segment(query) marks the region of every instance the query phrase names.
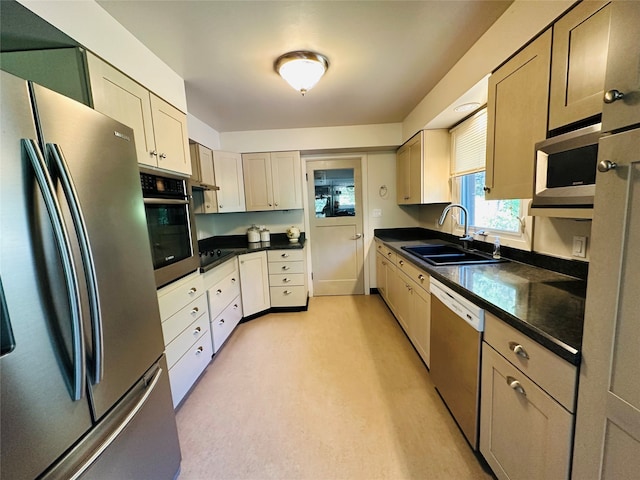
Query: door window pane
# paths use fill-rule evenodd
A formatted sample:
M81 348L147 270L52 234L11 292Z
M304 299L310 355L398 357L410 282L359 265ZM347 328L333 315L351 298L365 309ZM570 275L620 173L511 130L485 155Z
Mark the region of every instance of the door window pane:
M329 169L327 170L315 170L314 175L315 199L315 213L317 218L327 217L354 216L356 207L354 179L354 169Z

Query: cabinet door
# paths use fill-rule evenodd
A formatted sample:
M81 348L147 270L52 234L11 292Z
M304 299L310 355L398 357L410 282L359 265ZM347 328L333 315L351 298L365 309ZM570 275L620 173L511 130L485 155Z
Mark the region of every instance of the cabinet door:
M195 143L189 143L189 149L191 161L191 180L197 183L201 183L202 179L200 167L200 145Z
M498 479L527 479L531 480L568 479L569 473L573 418L571 414L561 407L558 403L488 345L483 342L481 399L480 451L491 467Z
M156 141L156 147L158 155L158 162L157 166L164 169L189 175L191 174L191 163L189 155L186 115L154 94L150 94L153 123L154 137Z
M397 278L398 273L395 266L391 261L387 260L386 270L387 288L387 303L391 310L395 313L397 308L395 307L398 303L401 293L400 289L403 285Z
M213 154L212 150L208 148L198 144L199 157L199 161L201 178L202 183L209 185L216 185L215 180L215 176L213 162Z
M451 201L450 194L449 180L450 174L450 161L451 139L449 132L445 129L427 130L423 131L423 143L422 150L423 154L422 163L423 161L422 196L421 203L439 203Z
M91 54L87 51L87 62L92 93L94 109L128 126L134 130L135 140L138 162L145 165L157 166L157 159L151 110L150 95L146 89L113 67Z
M378 253L376 256L376 281L377 289L380 295L386 300L388 296L387 288L386 267L386 260L384 255Z
M557 21L553 27L553 46L551 72L549 118L549 131L602 113L602 100L609 39L610 5L605 1L589 1L580 3Z
M278 210L299 209L303 209L303 202L300 153L297 151L289 152L275 152L271 153L271 168L273 192L274 209Z
M213 151L215 179L220 190L217 191L217 211L220 213L237 212L241 212L245 211L245 197L243 177L242 159L241 155L233 152Z
M404 273L396 267L396 275L394 279L392 288L396 297L394 303L395 307L394 312L397 319L408 336L410 336L411 326L410 321L412 320L411 315L413 299L412 298L412 288L410 284L410 281Z
M551 31L549 29L490 76L487 111L487 141L485 198L493 199L531 198L533 193L534 163L534 153L535 143L546 138L551 44Z
M396 179L397 201L398 205L406 204L410 197L410 171L409 150L408 146L405 145L397 151L396 160Z
M274 210L273 187L271 171L271 154L267 153L242 154L242 161L244 180L244 186L247 211L257 211Z
M619 2L612 3L610 38L605 81L605 90L611 93L616 90L625 96L611 103L603 105L602 126L602 131L611 131L635 124L640 124L640 108L638 100L640 96L640 27L640 2Z
M265 251L261 251L239 256L239 265L241 288L241 292L243 312L246 317L270 308L267 256Z

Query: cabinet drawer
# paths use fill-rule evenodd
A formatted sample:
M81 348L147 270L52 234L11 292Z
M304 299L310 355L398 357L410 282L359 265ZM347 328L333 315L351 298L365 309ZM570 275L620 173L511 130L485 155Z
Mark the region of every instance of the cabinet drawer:
M577 368L540 345L530 338L494 316L487 312L485 316L485 325L484 340L510 362L553 397L571 412L574 412L577 374Z
M267 251L267 256L268 262L297 261L304 261L304 249L286 249L284 250L271 250Z
M202 274L204 283L204 288L208 290L233 272L238 270L238 261L237 256L227 261Z
M430 276L426 273L422 271L417 267L409 261L405 259L398 255L396 265L401 270L419 286L425 291L428 292L430 291L429 287L430 283Z
M207 329L199 340L193 344L191 348L169 369L169 377L171 388L174 408L178 405L210 362L213 354L209 331Z
M166 355L168 367L171 368L193 344L194 342L198 341L203 334L209 330L209 321L207 315L202 315L185 329L172 341L166 346Z
M194 300L162 323L162 328L165 345L168 345L196 319L203 315L209 316L208 315L206 296L201 294L198 298Z
M301 306L305 306L307 299L307 289L303 286L289 286L287 287L270 287L271 306L274 307Z
M269 262L268 264L269 274L281 274L304 273L304 262L300 261L293 262Z
M177 281L163 288L158 291L158 297L161 319L164 321L204 292L204 285L201 273L195 273Z
M237 296L220 315L215 318L211 323L211 333L213 345L213 352L216 353L240 321L243 315L240 296Z
M483 347L480 426L480 451L489 464L498 479L505 480L518 478L535 479L569 479L573 425L573 416L558 404L553 398L484 342Z
M210 317L214 318L227 307L232 300L234 298L240 294L239 271L232 271L229 275L208 290L209 309Z
M277 286L300 285L304 285L304 274L296 273L292 274L269 274L269 286Z

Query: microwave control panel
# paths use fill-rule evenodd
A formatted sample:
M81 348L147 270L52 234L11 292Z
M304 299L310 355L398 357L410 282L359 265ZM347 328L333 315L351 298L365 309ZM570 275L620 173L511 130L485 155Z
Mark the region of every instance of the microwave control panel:
M186 190L184 180L180 179L165 177L157 175L145 173L140 173L141 184L144 197L186 197Z

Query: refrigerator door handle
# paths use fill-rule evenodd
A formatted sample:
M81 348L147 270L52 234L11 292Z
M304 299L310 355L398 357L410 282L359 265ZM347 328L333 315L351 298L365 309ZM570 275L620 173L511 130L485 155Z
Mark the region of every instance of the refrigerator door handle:
M22 139L21 142L34 170L36 180L43 197L52 226L56 243L61 259L70 309L71 317L72 351L72 399L76 401L82 399L85 388L86 369L80 296L75 264L73 259L70 239L63 220L61 209L55 194L55 188L44 160L36 143L33 139Z
M78 469L74 474L70 476L70 480L76 480L81 477L84 473L97 459L117 438L126 428L136 416L138 412L142 409L149 397L153 392L164 369L159 366L147 385L144 394L123 420L111 433L105 440Z
M94 365L92 375L94 384L99 384L103 377L104 351L102 321L102 316L99 301L99 295L95 265L90 245L86 224L78 198L77 191L70 175L68 166L61 148L56 144L47 143L46 147L48 156L54 159L61 182L64 194L69 206L75 229L77 234L84 267L88 290L91 318Z

